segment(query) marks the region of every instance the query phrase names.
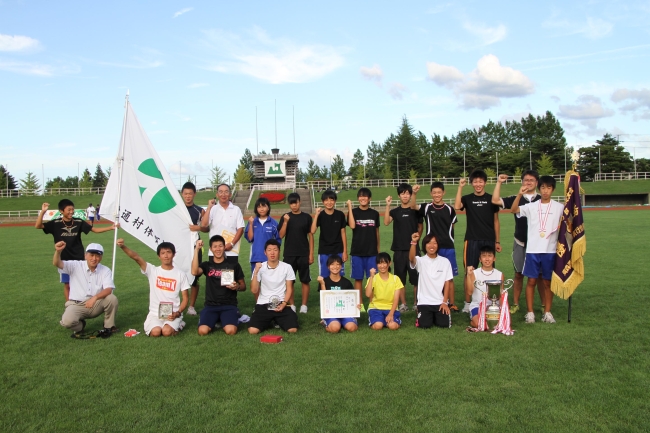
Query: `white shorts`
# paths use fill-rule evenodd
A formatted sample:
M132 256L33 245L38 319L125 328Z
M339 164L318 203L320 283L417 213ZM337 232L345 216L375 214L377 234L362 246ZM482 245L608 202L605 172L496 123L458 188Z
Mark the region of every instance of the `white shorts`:
M172 327L175 331L179 331L183 329L181 325L183 317L182 315L174 320L172 321L164 320L160 320L157 313L149 312L149 313L144 324L144 330L147 336L148 336L153 328L159 327L162 329L164 325L168 325Z

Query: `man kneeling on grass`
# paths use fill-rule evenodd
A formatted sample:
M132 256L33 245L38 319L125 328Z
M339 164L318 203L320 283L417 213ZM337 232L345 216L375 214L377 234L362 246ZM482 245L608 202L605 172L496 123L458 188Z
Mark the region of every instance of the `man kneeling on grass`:
M226 261L225 249L226 241L221 235L215 235L210 238L210 250L212 254L208 260L199 264L199 256L204 244L201 240L197 241L195 248L191 271L197 278L202 275L206 275L205 305L200 314L198 334L202 336L206 335L213 331L219 321L226 335L236 335L239 318L239 311L237 305L237 292L246 290L243 270L239 264ZM221 279L225 272L232 273L233 282L224 286Z
M115 332L115 317L118 306L118 300L113 293L114 287L111 270L107 267L100 264L103 257L103 248L100 244L94 243L89 244L85 253L85 260L61 260L61 253L66 247L66 242L60 241L55 244L55 251L52 264L70 276L70 287L69 298L65 304L65 310L60 322L63 327L74 330L71 337L75 337L82 332L86 324L85 319L96 317L104 313L104 326L105 332Z
M297 332L298 326L297 314L290 308L286 308L288 300L292 298L295 275L292 267L286 263L279 261L280 245L276 239L268 239L265 244L264 252L267 258L266 262L256 263L251 282L251 290L253 294L259 293L255 308L252 314L248 330L250 334L257 334L269 327L271 321L275 320L276 324L285 331L292 333Z
M125 245L123 239L118 239L117 244L129 257L138 263L142 273L148 277L150 289L150 297L149 312L143 327L146 335L153 337L166 336L173 336L183 329L184 325L182 312L188 304L188 291L190 285L185 274L173 266L173 259L175 255L175 246L169 242L161 242L156 249L162 266L155 266L147 262L136 253ZM171 304L172 312L165 318L159 318L160 304ZM179 297L182 293L182 303Z

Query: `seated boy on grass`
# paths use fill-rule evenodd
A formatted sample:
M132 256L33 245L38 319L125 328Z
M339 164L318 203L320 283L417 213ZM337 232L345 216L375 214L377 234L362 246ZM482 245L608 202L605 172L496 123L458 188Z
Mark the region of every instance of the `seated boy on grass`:
M479 313L479 309L483 294L481 290L485 291L489 290L487 285L479 285L480 290L475 287L475 282L479 281L483 282L488 281L501 281L501 286L499 295L503 291L504 283L504 278L503 273L494 268L495 256L495 250L490 246L483 246L480 250L480 259L481 267L475 270L471 265L467 269L466 292L470 294L471 298L470 308L471 328L478 328ZM489 301L485 303L487 305L492 301ZM487 293L488 297L491 294Z
M352 283L340 274L343 264L342 260L338 255L334 254L329 257L327 261L327 265L330 275L327 277L318 276L317 280L320 286L320 290L354 290ZM338 333L343 326L348 332L355 332L358 328L357 318L352 317L340 318L324 319L326 330L331 333Z
M404 287L400 279L390 272L390 265L391 261L389 253L381 252L377 256L377 269L372 268L366 287L366 295L371 301L368 308L369 322L372 329L377 330L387 327L392 330L398 330L401 324L400 312L397 310L400 298L400 294Z

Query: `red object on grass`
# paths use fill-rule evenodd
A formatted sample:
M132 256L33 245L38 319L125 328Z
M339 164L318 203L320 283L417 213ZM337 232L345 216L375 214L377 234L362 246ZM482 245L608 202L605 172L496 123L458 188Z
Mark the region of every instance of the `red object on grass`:
M260 342L264 343L275 344L282 342L284 337L272 335L268 335L260 338Z
M260 194L259 198L264 198L268 199L270 203L280 202L284 200L285 199L285 195L284 193L276 192L267 192Z

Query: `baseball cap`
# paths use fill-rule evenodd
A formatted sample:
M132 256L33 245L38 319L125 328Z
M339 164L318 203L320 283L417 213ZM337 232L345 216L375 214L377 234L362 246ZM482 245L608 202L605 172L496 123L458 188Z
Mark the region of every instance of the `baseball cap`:
M91 253L102 255L103 255L104 251L102 245L101 245L97 243L92 243L87 246L86 251L86 252Z

